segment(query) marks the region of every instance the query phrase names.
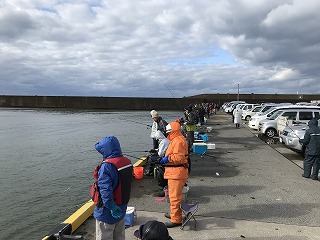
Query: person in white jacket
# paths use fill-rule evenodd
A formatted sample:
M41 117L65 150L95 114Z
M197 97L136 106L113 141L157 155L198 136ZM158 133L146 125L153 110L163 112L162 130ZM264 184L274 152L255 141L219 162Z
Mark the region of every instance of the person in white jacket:
M158 184L158 186L161 188L153 195L159 197L164 197L165 195L164 189L167 185L167 179L164 179L164 172L165 170L163 165L161 165L157 164L155 168L156 168L156 177ZM158 149L156 149L158 156L161 160L165 155L166 151L170 143L169 139L166 138L163 133L159 130L155 132L155 138L158 140L159 144L159 145Z
M159 115L155 110L152 110L150 113L151 117L153 120L153 122L151 128L151 132L150 136L153 140L153 149L157 149L159 145L159 141L155 138L155 134L157 130L160 130L164 135L166 131L165 128L168 123L161 117Z
M159 142L159 146L157 150L158 156L162 158L163 157L164 157L166 151L170 143L170 142L164 135L160 130L157 130L154 136L155 136L155 137L158 141Z
M234 123L236 127L236 128L240 128L241 120L241 110L236 108L233 113L234 117Z

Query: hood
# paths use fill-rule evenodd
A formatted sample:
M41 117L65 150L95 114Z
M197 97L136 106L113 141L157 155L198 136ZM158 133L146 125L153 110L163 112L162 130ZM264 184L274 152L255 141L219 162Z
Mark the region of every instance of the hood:
M121 149L120 144L117 138L113 136L107 136L104 138L99 142L95 144L95 148L101 155L102 153L103 159L109 158L112 158L122 156L122 152Z
M308 123L309 128L310 127L313 127L318 126L318 122L316 118L312 118Z
M170 140L171 140L176 137L178 136L182 136L180 125L178 122L172 122L168 124L166 128L167 130L168 136L166 137Z
M158 140L161 140L166 138L163 133L159 130L157 130L155 134L155 138Z

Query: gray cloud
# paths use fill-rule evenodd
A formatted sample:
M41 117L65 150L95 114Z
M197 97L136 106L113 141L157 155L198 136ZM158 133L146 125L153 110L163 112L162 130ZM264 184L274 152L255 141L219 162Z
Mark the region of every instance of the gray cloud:
M205 93L236 93L238 83L242 93L289 93L320 94L319 80L320 48L319 15L320 3L316 0L286 0L282 1L270 0L261 1L239 0L217 0L213 2L204 0L148 1L130 0L108 1L55 1L35 0L24 1L18 0L14 1L4 0L0 5L0 94L47 95L125 96L148 97L180 97Z

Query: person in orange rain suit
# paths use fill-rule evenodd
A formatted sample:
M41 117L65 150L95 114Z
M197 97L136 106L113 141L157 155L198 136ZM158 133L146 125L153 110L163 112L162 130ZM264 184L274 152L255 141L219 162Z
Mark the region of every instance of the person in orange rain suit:
M168 134L167 138L170 140L170 143L164 157L160 162L165 165L165 171L164 178L168 180L168 190L170 201L170 214L166 213L165 217L169 218L171 221L165 223L168 229L170 228L182 225L182 211L180 207L183 198L182 191L185 184L188 178L188 146L184 136L182 134L180 128L180 124L177 122L172 122L166 126L166 131Z

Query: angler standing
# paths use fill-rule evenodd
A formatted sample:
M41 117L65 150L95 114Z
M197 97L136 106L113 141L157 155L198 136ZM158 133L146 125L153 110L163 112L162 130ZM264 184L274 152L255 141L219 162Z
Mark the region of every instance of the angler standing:
M318 178L318 174L320 167L320 129L318 125L318 118L312 118L308 123L309 129L307 129L305 133L304 138L299 140L300 143L306 145L304 164L304 172L302 175L303 177L308 178L310 177L314 180L319 180ZM312 169L312 173L311 175L311 171Z
M151 129L151 133L150 137L153 138L153 149L157 149L159 146L159 141L157 140L155 135L156 135L157 130L160 130L166 137L166 126L169 124L160 116L159 115L156 110L152 110L150 113L152 120L153 118L153 123Z
M117 138L113 136L107 136L99 142L95 144L95 148L103 157L103 162L98 166L99 170L95 172L97 178L98 192L101 198L100 204L96 205L93 216L96 220L96 240L104 240L108 239L121 240L125 240L125 226L124 217L126 213L127 203L129 202L131 189L132 173L133 167L130 160L122 155L120 144Z
M185 184L188 178L188 148L187 143L184 137L181 132L180 128L180 124L177 122L172 122L166 126L168 135L167 137L170 141L170 143L164 158L162 158L160 162L165 165L165 171L164 178L168 180L168 190L170 202L170 215L166 213L164 217L170 218L170 222L165 223L168 228L170 228L182 225L182 211L180 205L183 199L182 191Z
M188 147L188 151L189 153L193 151L194 136L194 132L196 129L196 117L194 112L193 111L192 106L188 106L185 110L184 115L185 113L186 126L185 124L186 132L186 136Z

